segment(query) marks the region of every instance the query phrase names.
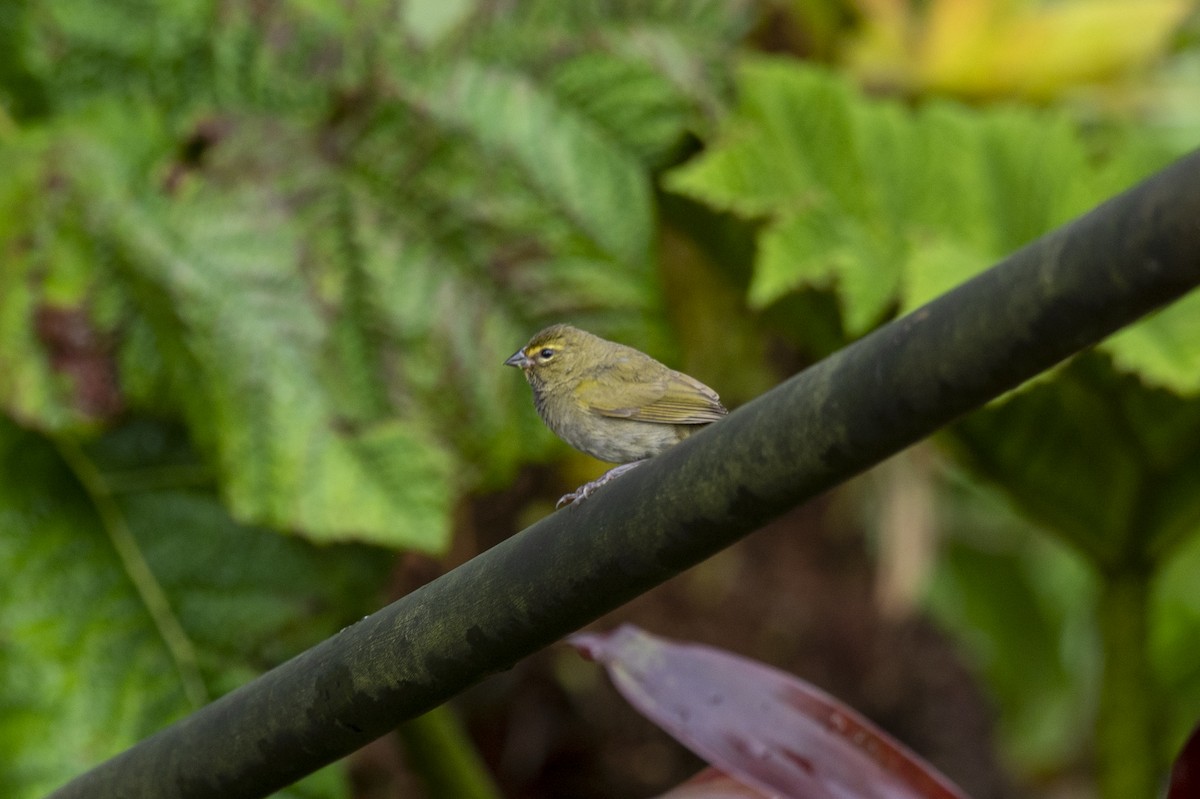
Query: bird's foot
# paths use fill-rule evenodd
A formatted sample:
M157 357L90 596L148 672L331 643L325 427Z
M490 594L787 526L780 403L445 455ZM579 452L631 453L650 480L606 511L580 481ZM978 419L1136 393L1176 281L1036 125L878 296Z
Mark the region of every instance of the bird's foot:
M557 509L568 503L581 502L589 496L597 489L619 476L640 465L645 460L640 460L616 466L597 479L587 483L575 490L562 496L555 505Z

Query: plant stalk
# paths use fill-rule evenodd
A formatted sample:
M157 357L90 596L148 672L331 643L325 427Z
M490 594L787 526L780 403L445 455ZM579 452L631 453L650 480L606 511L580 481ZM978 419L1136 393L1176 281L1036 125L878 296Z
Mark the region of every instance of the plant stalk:
M1108 576L1101 591L1099 606L1103 670L1096 725L1096 735L1098 795L1103 799L1127 799L1158 796L1162 767L1159 761L1161 724L1156 724L1156 690L1148 656L1148 599L1151 575L1148 570L1119 572Z

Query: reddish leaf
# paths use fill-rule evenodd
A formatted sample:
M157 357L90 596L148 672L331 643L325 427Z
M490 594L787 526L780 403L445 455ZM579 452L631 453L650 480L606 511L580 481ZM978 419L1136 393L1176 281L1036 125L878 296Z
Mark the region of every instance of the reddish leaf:
M1200 795L1200 724L1192 733L1177 757L1172 769L1169 792L1166 799L1193 799Z
M695 776L664 794L660 795L657 799L771 799L775 794L765 794L740 782L718 770L711 767L700 772Z
M705 646L671 642L626 624L610 634L579 634L569 640L585 656L604 664L618 690L641 712L697 754L728 775L764 793L797 799L966 799L963 793L933 768L854 711L797 678L757 662Z

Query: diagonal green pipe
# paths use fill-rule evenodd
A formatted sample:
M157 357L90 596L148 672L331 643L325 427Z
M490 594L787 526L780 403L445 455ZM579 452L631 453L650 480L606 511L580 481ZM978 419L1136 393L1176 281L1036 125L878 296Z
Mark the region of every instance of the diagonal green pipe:
M446 700L462 689L532 653L743 537L777 515L893 454L983 403L1200 284L1200 153L1193 153L1145 182L1019 251L992 269L798 375L582 503L565 509L82 775L56 792L54 798L110 796L136 798L265 796Z

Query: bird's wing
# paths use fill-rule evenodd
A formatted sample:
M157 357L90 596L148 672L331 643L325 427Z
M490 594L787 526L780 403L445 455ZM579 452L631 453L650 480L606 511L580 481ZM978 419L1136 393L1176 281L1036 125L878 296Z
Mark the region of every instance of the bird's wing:
M620 359L614 362L595 378L582 381L576 391L577 397L590 412L604 416L668 424L701 424L720 420L727 412L715 391L695 379L652 362L659 369L649 369L635 360ZM655 373L651 379L645 379L647 370Z

